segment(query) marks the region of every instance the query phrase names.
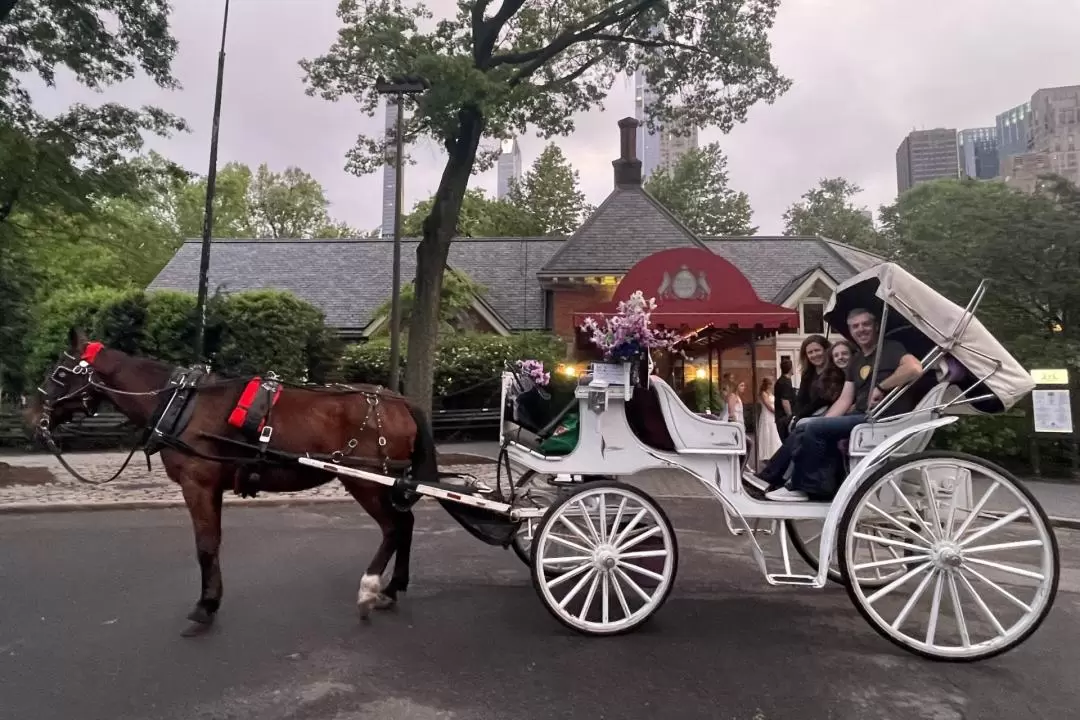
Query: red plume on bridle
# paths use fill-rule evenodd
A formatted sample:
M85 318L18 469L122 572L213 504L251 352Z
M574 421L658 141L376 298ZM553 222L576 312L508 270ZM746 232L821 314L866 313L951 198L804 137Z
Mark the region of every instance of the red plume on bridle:
M98 353L104 348L103 343L96 341L87 344L80 359L92 365Z

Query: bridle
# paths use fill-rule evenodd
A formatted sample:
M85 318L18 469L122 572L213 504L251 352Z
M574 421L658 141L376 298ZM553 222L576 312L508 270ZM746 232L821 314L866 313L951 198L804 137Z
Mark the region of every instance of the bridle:
M92 394L94 390L110 393L134 396L155 396L175 388L171 386L157 390L141 392L132 392L115 389L94 379L94 369L91 362L101 348L101 343L90 343L82 358L77 358L66 351L62 352L64 357L77 363L71 367L64 366L62 359L50 374L46 381L66 387L66 377L69 373L76 376L85 375L87 381L76 389L56 398L51 398L47 389L40 387L36 388L43 396L42 410L37 429L37 434L49 450L69 473L82 483L93 485L103 485L117 479L127 467L137 450L145 444L146 435L136 441L120 468L108 479L101 481L93 481L86 478L77 471L63 458L62 453L53 436L50 429L52 414L56 407L62 403L74 400L80 401L83 410L88 417L94 415L95 411L91 406Z

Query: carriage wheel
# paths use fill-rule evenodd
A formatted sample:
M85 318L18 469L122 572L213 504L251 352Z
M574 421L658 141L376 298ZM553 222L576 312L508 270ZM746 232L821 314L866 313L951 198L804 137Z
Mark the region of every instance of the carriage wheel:
M792 545L801 558L817 573L819 567L820 538L824 525L824 519L789 519L785 521ZM867 562L871 563L888 558L899 558L911 554L910 550L889 545L880 548L877 544L860 539L856 541L856 549L859 560L857 564ZM859 573L860 581L865 588L872 589L883 587L904 573L903 565L874 566ZM904 538L904 533L886 522L860 524L860 531L880 537L899 540ZM828 579L838 584L844 584L835 553L831 560L827 574ZM919 527L912 523L911 528Z
M573 482L555 482L556 475L539 473L533 470L527 470L520 477L515 486L514 494L517 499L514 504L515 507L548 508L559 498L570 493L580 485L583 476L572 476ZM523 520L519 525L511 544L516 555L526 566L531 566L531 551L533 538L541 518Z
M616 481L602 480L584 484L556 502L542 518L534 539L532 571L533 584L548 610L564 625L584 634L611 635L628 632L648 620L665 602L673 586L678 564L678 549L673 527L661 507L646 493L630 485Z
M845 508L839 528L838 553L849 596L865 619L886 639L918 655L937 660L968 662L996 656L1018 645L1037 629L1052 607L1059 581L1059 549L1047 516L1031 493L1005 469L967 454L941 451L927 451L888 461L865 481ZM859 575L872 567L900 567L905 573L883 587L874 588L861 581ZM857 552L856 540L909 552L906 556L866 562ZM863 522L891 525L904 539L878 537L861 529Z

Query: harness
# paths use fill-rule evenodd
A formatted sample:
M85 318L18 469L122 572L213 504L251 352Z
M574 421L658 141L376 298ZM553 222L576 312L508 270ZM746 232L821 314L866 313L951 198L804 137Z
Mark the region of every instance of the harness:
M412 462L391 460L386 454L387 441L383 429L380 404L383 388L378 385L373 391L342 385L336 387L297 385L285 382L272 373L250 379L226 421L241 433L243 439L199 431L198 436L255 453L247 456L219 456L202 452L180 439L194 414L200 390L234 384L235 380L211 381L209 370L201 366L174 368L165 387L147 391L126 391L117 389L95 379L93 363L103 346L99 341L88 344L78 363L71 367L57 366L49 379L62 384L65 373L86 376L86 384L60 398L49 400L46 390L38 388L45 396L38 432L48 448L65 468L80 482L100 486L119 477L137 450L142 446L150 470L150 457L166 447L209 461L240 465L234 483L234 493L254 497L258 490L259 469L266 466L294 463L301 457L325 460L343 465L378 468L385 476L392 470L407 470ZM87 415L91 414L90 404L91 396L86 388L93 388L106 394L149 397L156 396L161 398L142 434L117 472L105 481L92 481L82 476L66 462L49 429L52 411L59 403L79 398ZM292 453L270 448L270 442L273 435L272 411L285 385L342 394L361 394L368 400L367 414L360 428L365 429L373 425L377 435L377 457L368 458L351 455L360 442L353 436L344 447L329 454ZM64 351L66 359L77 359Z

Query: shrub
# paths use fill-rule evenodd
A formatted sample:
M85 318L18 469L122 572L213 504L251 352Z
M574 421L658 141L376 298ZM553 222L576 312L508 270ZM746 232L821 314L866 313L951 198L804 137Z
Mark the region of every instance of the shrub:
M210 297L207 304L206 346L213 370L226 375L250 375L273 371L288 380L321 382L334 376L341 346L325 324L322 313L314 306L284 291L260 290ZM171 291L153 292L96 288L57 293L39 307L27 371L37 383L65 347L70 326L82 327L90 336L125 352L149 356L180 366L194 363L193 345L197 329L194 294Z
M695 379L686 383L683 391L680 396L690 409L696 412L703 412L707 409L716 414L724 403L719 389L715 383L711 383L706 379Z
M434 381L434 394L442 407L473 407L497 401L499 389L498 380L507 362L513 363L520 359L535 359L543 361L548 369L552 369L565 356L565 344L561 339L546 333L526 333L509 336L482 334L456 333L440 340L435 364ZM387 385L389 377L389 343L380 338L363 344L351 345L344 352L342 376L346 382L362 382ZM557 389L556 375L552 376L552 388Z

